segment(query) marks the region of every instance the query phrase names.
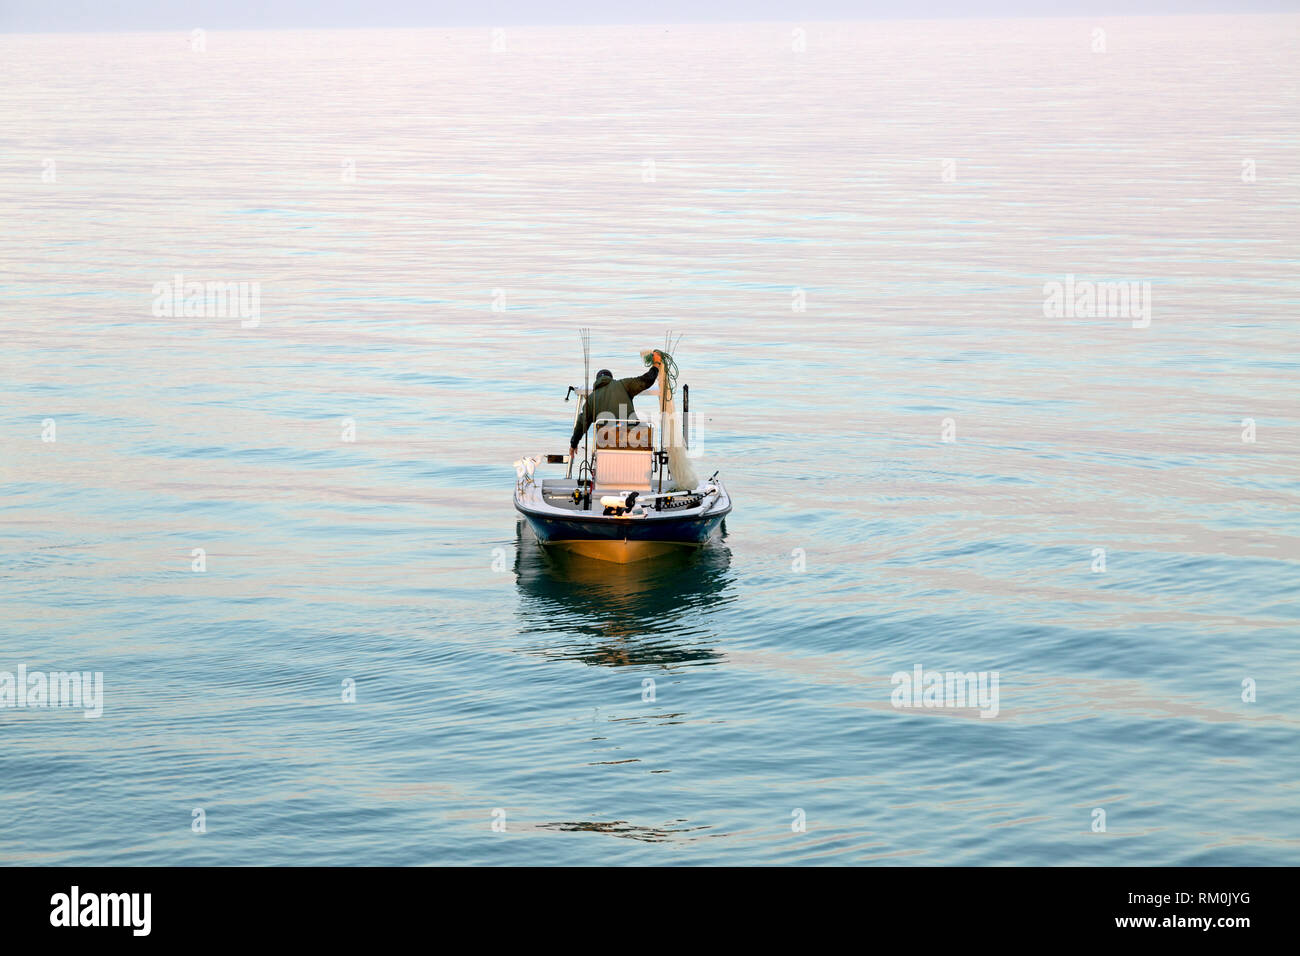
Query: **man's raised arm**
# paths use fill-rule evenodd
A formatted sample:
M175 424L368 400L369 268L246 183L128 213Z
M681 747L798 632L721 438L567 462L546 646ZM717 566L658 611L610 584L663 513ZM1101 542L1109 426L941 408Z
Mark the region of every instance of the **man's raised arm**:
M655 352L654 365L646 371L643 375L624 379L620 382L632 398L654 385L657 380L661 363L658 352Z

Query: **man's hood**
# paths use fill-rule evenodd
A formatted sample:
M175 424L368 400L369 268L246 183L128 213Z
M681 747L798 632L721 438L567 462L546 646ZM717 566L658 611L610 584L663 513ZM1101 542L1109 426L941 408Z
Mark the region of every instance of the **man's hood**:
M593 390L599 388L613 380L612 374L606 371L601 371L597 375L593 385Z

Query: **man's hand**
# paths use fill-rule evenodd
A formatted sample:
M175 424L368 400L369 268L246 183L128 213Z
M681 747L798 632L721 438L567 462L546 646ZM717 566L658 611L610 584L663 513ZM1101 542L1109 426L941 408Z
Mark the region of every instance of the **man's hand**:
M576 453L577 451L576 447L572 447L569 452L569 456L571 461L576 457Z
M655 350L653 353L653 363L655 367L662 367L662 357L659 351Z

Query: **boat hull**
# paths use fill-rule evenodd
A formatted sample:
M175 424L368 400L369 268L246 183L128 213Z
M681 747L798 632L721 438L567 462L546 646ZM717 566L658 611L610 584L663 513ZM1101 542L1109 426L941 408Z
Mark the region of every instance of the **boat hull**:
M653 515L641 518L558 516L531 509L516 501L516 505L543 546L564 549L590 558L618 563L629 563L656 557L678 549L699 547L709 540L731 510L729 506L701 514L682 517Z

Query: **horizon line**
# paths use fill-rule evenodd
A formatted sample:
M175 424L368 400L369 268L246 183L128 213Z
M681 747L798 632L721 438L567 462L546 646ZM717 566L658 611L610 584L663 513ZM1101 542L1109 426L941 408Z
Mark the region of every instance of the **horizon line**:
M446 30L506 29L511 28L560 29L603 27L681 27L767 24L789 26L853 24L879 22L900 23L910 22L925 23L956 21L1000 22L1044 20L1077 20L1086 21L1158 19L1196 19L1254 17L1283 17L1300 18L1300 11L1248 10L1227 10L1210 12L1158 11L1135 13L1082 14L1078 13L1045 13L1030 15L975 15L959 13L927 16L878 16L855 19L767 19L697 19L672 21L577 21L564 23L521 21L487 21L472 23L425 23L294 25L285 24L229 26L194 23L164 27L145 27L123 26L95 28L11 29L0 23L0 35L17 36L124 34L137 35L183 33L198 29L231 33L329 31Z

